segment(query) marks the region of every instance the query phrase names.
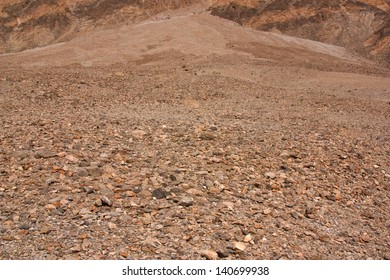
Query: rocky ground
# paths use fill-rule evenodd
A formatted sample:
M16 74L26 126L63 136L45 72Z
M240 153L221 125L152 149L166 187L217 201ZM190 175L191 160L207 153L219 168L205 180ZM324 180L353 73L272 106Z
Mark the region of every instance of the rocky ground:
M25 68L14 66L0 68L0 259L381 259L390 259L390 85L388 71L371 65L325 62L318 65L310 55L307 62L282 61L281 49L273 60L239 54L191 55L173 50L120 64L85 67L78 64L57 67L47 66ZM4 55L0 60L9 61Z

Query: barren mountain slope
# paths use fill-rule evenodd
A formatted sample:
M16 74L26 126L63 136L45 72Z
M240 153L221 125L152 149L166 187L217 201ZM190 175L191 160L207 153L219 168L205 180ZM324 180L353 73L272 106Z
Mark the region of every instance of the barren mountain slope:
M141 63L149 57L163 56L164 52L176 51L184 54L200 56L209 55L229 55L236 54L252 56L261 59L267 59L276 63L283 61L293 62L297 65L308 64L319 67L326 67L333 64L361 66L374 67L374 64L369 62L358 56L353 56L343 48L312 41L243 28L239 25L233 22L209 15L208 13L194 14L195 9L191 9L190 15L182 15L188 10L178 10L174 12L164 12L149 20L130 26L123 26L111 29L96 30L75 38L67 42L7 55L1 55L0 60L4 67L19 65L24 67L35 66L63 66L78 63L85 66L106 65L136 60Z
M183 7L204 2L199 0L189 0L181 1L165 0L161 1L153 0L140 1L134 0L119 0L115 1L107 0L60 0L56 1L50 0L5 0L0 2L0 53L17 51L46 45L71 39L78 33L94 29L97 27L105 27L118 24L129 24L149 17L161 11Z
M390 109L390 85L389 72L339 47L312 41L245 28L231 21L200 12L202 7L162 12L136 24L82 33L67 42L0 56L0 259L390 259Z
M390 62L390 1L382 0L346 1L331 0L317 1L294 0L238 1L221 1L215 2L211 8L212 14L236 21L243 25L262 30L269 30L291 35L346 47L350 49L386 62Z
M0 53L17 51L64 41L71 39L77 34L97 28L134 23L148 18L162 11L190 6L197 4L205 9L209 8L213 14L232 20L244 25L258 29L275 31L290 35L346 47L368 57L374 58L385 63L390 61L390 3L386 0L339 1L269 0L234 0L192 0L180 1L166 0L162 1L150 0L143 1L131 0L110 1L106 0L5 0L0 3Z

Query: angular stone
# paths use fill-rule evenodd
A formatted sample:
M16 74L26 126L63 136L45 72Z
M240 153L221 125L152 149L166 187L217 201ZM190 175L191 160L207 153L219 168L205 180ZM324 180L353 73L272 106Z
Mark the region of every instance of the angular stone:
M42 227L39 231L40 234L48 234L53 230L51 228L47 227Z
M76 172L78 176L83 177L85 177L89 175L88 171L84 168L77 168Z
M244 239L243 241L247 243L251 241L252 241L252 237L251 234L247 234Z
M53 152L49 150L40 150L35 153L35 158L39 159L42 158L46 158L44 159L49 158L55 157L57 156L56 153Z
M187 207L192 206L194 204L194 200L190 197L184 197L180 199L179 204L179 205Z
M269 208L267 208L263 210L263 214L268 215L272 213L272 210Z
M89 175L89 176L94 177L100 177L102 175L102 171L101 168L100 168L96 166L92 166L84 168L86 169Z
M272 172L269 172L265 173L265 175L267 178L274 179L276 178L276 174Z
M83 215L90 214L90 210L87 208L83 208L79 211L79 215Z
M103 203L101 199L99 198L97 198L94 203L95 206L100 207L104 204Z
M199 137L202 140L206 140L208 141L213 140L217 137L216 136L214 133L208 132L204 132L200 134Z
M142 130L136 130L132 131L132 134L134 138L141 139L146 135L147 135L147 132L146 132Z
M225 258L229 257L229 251L227 250L218 250L217 253L219 258Z
M67 161L74 162L74 163L79 162L79 159L72 155L68 155L66 156L65 157L65 158Z
M210 250L205 250L201 252L201 256L204 257L206 257L206 259L211 260L217 260L218 258L218 253L214 251Z
M167 193L164 189L160 188L156 189L152 192L152 197L154 197L158 199L162 199L166 198L167 194Z
M232 247L234 250L241 251L245 251L247 247L248 246L244 243L240 242L233 242Z
M102 202L102 205L110 206L110 208L113 204L111 200L107 197L105 196L101 196L100 198Z

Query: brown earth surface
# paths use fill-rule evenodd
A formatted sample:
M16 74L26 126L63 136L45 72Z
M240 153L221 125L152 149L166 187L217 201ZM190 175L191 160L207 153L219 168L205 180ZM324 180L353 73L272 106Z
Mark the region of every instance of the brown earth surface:
M144 21L81 33L68 42L0 56L0 259L356 259L390 259L390 71L341 47L245 28L231 21L212 16L201 5L158 13Z

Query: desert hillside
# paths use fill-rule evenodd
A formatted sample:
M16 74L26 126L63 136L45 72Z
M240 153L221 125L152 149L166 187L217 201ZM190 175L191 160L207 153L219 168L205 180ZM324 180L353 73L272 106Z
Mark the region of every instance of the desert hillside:
M211 8L212 14L233 20L243 25L261 30L272 31L340 46L344 46L361 54L390 63L390 2L385 0L340 1L336 0L307 1L299 0L231 1L225 1L221 0L213 4Z
M197 4L205 9L209 9L213 14L228 19L233 20L245 26L261 30L271 31L345 47L367 57L386 63L390 60L390 4L387 0L341 1L308 1L296 0L292 1L282 0L245 1L217 0L212 1L200 0L175 1L169 0L160 1L150 0L143 1L129 0L113 1L103 0L61 0L57 1L41 0L4 0L0 5L0 53L17 51L69 40L79 33L87 32L93 29L125 24L132 24L151 17L159 12L191 6Z
M95 28L104 27L121 24L130 24L147 18L159 12L170 9L174 9L191 5L203 1L195 0L176 1L168 0L159 1L155 0L138 1L136 0L121 0L117 1L105 0L60 0L56 1L48 0L5 0L0 2L0 52L13 52L68 40L72 38L79 33L87 32Z
M1 1L1 33L3 53L0 59L0 259L217 259L224 260L247 259L390 259L390 71L345 42L337 45L302 38L314 33L313 19L301 16L302 26L295 21L286 25L275 15L286 13L286 18L296 17L298 6L304 15L309 3L316 2L310 9L321 9L321 1L289 1L290 5L281 5L282 1L255 1L240 1L241 7L221 1L91 1L84 0L52 1L7 1ZM377 10L361 1L341 1L329 10L329 20L343 26L354 13L352 7L361 7L372 30L355 42L359 45L383 24L376 16L386 16L387 2L375 1ZM270 20L281 23L270 32L263 15L268 13ZM337 21L331 17L344 13L343 20ZM378 40L371 40L373 46L385 36L378 36ZM295 37L283 33L298 32ZM237 16L232 10L243 12Z

